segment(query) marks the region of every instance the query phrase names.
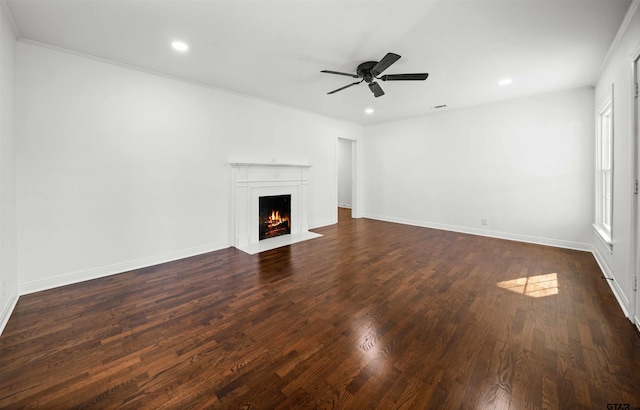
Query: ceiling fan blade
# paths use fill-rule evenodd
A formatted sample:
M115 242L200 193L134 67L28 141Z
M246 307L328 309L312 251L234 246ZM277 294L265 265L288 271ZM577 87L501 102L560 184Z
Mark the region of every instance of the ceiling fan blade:
M416 73L412 74L398 74L384 75L378 78L384 81L390 81L413 80L426 80L429 74L427 73Z
M337 89L327 93L328 94L332 94L340 91L355 85L360 84L363 80L361 81L352 83Z
M360 78L357 74L353 74L340 72L328 70L323 70L320 72L324 73L335 74L339 75L348 76L354 78Z
M376 98L385 94L384 92L377 82L371 82L373 83L369 83L368 86Z
M399 59L401 58L401 56L393 53L387 53L384 58L380 61L371 69L371 73L376 77L384 71Z

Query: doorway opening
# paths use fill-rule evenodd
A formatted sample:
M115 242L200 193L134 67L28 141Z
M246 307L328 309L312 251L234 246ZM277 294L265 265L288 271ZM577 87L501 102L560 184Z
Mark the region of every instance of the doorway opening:
M338 219L345 218L351 218L355 217L356 211L356 179L355 175L356 171L355 160L356 160L355 149L356 140L337 138L337 183L338 191L337 195Z

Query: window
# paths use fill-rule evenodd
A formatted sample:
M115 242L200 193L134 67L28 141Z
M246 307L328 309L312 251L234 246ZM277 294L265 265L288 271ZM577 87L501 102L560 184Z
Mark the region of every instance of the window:
M611 95L598 111L596 121L596 179L595 183L596 193L596 211L594 227L601 237L610 245L612 244L613 188L613 100Z

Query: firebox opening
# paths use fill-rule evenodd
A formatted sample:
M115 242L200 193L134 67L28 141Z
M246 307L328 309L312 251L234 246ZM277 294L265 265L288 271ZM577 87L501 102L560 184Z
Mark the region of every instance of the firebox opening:
M267 239L291 233L291 224L290 220L291 208L291 195L279 195L275 196L265 196L259 197L259 240Z

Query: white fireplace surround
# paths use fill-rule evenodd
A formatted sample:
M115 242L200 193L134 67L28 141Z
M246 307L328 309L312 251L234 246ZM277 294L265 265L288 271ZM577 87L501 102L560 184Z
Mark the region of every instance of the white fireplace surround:
M259 163L231 162L232 177L230 237L233 241L233 246L249 254L253 254L321 236L308 230L307 199L309 165L272 163ZM286 195L291 195L291 234L259 241L259 198L264 196Z

